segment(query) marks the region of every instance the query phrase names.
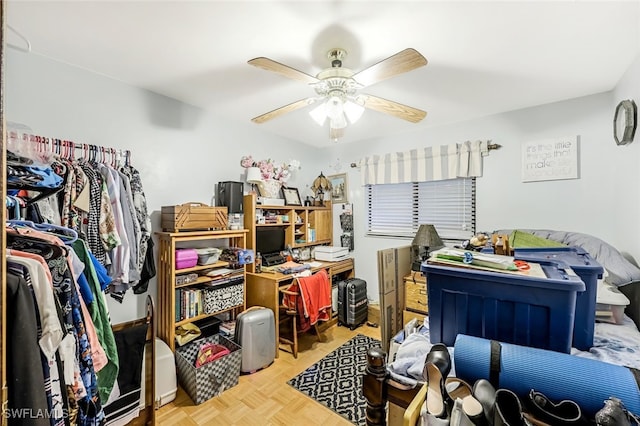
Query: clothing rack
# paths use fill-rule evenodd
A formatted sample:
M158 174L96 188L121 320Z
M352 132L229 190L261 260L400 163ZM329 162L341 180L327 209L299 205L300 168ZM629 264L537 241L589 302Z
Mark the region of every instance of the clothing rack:
M147 425L156 425L155 388L155 357L155 338L156 334L155 317L155 306L151 296L147 294L146 303L147 310L145 317L130 321L113 325L112 328L114 332L145 324L149 324L146 338L144 367L145 371L144 378L145 376L145 409L141 410L139 416L129 423L128 426Z
M130 165L131 155L131 151L118 149L91 144L77 143L73 141L36 135L26 132L22 132L18 130L9 130L8 141L8 146L11 147L12 140L16 143L29 143L35 153L53 153L65 158L72 160L79 158L83 158L104 163L118 164L123 159L125 165ZM80 151L81 155L76 158L76 149Z

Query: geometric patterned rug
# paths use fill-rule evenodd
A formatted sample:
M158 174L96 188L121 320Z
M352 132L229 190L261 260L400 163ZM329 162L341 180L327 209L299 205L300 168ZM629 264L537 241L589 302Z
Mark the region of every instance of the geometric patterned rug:
M327 407L356 425L361 426L366 425L366 401L362 393L362 380L366 367L366 352L371 347L381 347L380 341L361 334L360 333L297 376L287 382L291 386Z

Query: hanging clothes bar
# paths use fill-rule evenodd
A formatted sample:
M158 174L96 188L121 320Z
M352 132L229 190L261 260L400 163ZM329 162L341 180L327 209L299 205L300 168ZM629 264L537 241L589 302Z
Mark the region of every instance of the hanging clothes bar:
M9 150L11 150L11 141L13 140L15 144L20 142L28 143L28 147L25 148L27 152L34 152L40 154L37 158L46 153L54 153L59 155L64 158L74 160L78 151L84 155L89 151L93 151L94 159L98 157L98 153L100 153L100 162L105 163L108 161L113 164L121 164L130 165L131 151L96 145L91 144L79 143L72 141L32 134L27 132L21 132L18 135L18 130L10 130L8 136L9 142ZM21 150L17 155L25 152Z

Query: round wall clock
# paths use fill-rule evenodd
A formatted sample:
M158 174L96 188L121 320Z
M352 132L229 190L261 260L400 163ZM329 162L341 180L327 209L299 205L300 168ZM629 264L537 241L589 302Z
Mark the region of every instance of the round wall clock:
M614 138L617 145L625 145L631 143L633 140L637 124L637 111L635 102L632 100L622 100L617 106L615 112L613 124Z

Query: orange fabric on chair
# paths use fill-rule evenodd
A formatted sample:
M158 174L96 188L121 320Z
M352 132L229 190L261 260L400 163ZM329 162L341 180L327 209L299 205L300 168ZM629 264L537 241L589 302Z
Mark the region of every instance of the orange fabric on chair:
M297 310L299 315L299 328L301 332L307 330L319 321L328 321L331 317L331 287L327 271L323 269L308 277L297 277L295 281L286 289L292 292L299 293L301 297L292 296L284 294L282 303L286 308Z
M309 277L298 277L300 291L302 298L304 307L305 315L309 319L310 325L314 325L319 321L327 321L330 319L331 299L331 286L327 271L323 269Z

